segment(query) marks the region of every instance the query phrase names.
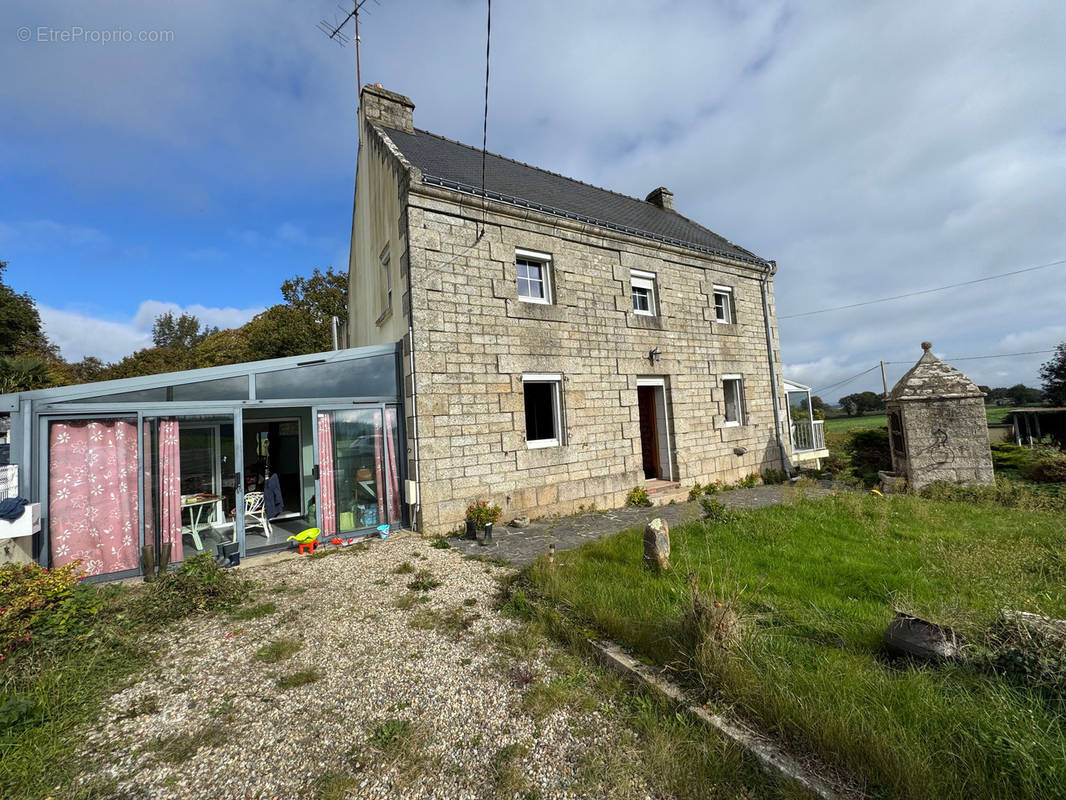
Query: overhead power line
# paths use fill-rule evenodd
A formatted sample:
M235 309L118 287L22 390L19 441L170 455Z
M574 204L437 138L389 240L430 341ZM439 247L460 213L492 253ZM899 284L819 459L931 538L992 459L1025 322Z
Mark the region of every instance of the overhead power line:
M779 317L780 320L784 320L821 314L836 311L849 309L916 296L947 290L980 283L1060 265L1066 264L1066 258L1051 262L1019 269L1012 271L953 284L910 292L898 295L827 308Z
M820 394L820 393L849 383L877 369L880 367L880 362L866 370L836 383L829 385L813 391L814 394Z
M490 62L491 28L491 0L487 2L487 24L485 70L485 82L483 128L483 145L481 157L481 186L482 208L482 229L478 239L484 234L486 222L486 168L487 146L487 129L489 94Z
M956 361L990 359L1050 354L1056 352L1055 348L1050 350L1029 351L1014 353L979 355L975 356L947 357L943 360L954 362ZM812 391L814 395L849 383L879 368L881 363L843 380ZM908 361L884 361L884 365L904 365L915 363Z

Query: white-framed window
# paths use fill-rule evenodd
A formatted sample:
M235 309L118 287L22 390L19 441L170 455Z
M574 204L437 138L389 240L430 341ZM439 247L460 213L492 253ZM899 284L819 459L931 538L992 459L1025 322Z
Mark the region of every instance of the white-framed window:
M548 304L552 303L551 269L551 255L517 248L515 259L517 276L518 298L523 301Z
M724 403L724 426L737 426L745 424L744 392L743 387L743 377L739 375L723 375L722 380Z
M655 274L653 273L631 270L630 277L632 301L634 313L644 315L653 316L657 315L657 304Z
M733 296L733 288L726 286L714 285L713 290L713 296L715 320L720 323L727 324L732 324L735 318Z
M523 383L526 443L530 449L557 446L563 444L562 395L562 376L557 374L531 374L522 376Z
M380 256L380 261L382 272L382 283L384 295L384 301L385 305L383 311L386 311L392 308L392 285L390 263L390 252L389 245L386 245Z

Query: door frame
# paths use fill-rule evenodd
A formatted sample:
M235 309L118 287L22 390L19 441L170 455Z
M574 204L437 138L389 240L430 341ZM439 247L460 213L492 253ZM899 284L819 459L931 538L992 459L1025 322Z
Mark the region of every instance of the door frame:
M278 416L276 417L261 418L257 417L248 419L245 424L292 422L296 421L298 429L299 450L298 455L298 472L301 477L300 504L298 516L306 515L306 499L303 495L303 487L302 482L304 474L303 465L303 443L302 418L298 416ZM312 438L314 442L312 460L317 466L317 421L313 406L311 409L312 427L314 434ZM242 445L244 436L244 423L242 423L241 430ZM316 499L318 489L316 480Z
M661 376L638 376L636 382L637 389L644 388L652 388L654 392L659 473L658 479L673 481L675 477L670 428L671 418L667 379ZM639 414L639 396L638 398L638 416Z

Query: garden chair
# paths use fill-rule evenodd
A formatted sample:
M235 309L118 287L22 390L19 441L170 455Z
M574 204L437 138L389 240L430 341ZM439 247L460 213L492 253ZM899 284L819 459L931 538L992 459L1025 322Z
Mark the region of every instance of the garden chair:
M245 529L247 532L249 525L262 527L268 543L271 535L271 527L266 515L264 493L260 492L248 492L244 494L245 500L245 509L244 513L245 523Z

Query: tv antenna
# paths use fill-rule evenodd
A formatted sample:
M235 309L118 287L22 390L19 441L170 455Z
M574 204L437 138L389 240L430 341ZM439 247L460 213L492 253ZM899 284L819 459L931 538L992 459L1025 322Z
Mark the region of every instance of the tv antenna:
M360 63L360 50L359 17L367 0L352 0L353 6L351 11L346 11L345 6L337 5L340 13L346 15L341 20L336 14L332 23L324 18L316 26L330 38L344 48L352 39L343 30L349 21L354 19L354 34L356 54L357 78L357 91L361 92L362 87ZM376 5L380 5L379 0L374 0Z

